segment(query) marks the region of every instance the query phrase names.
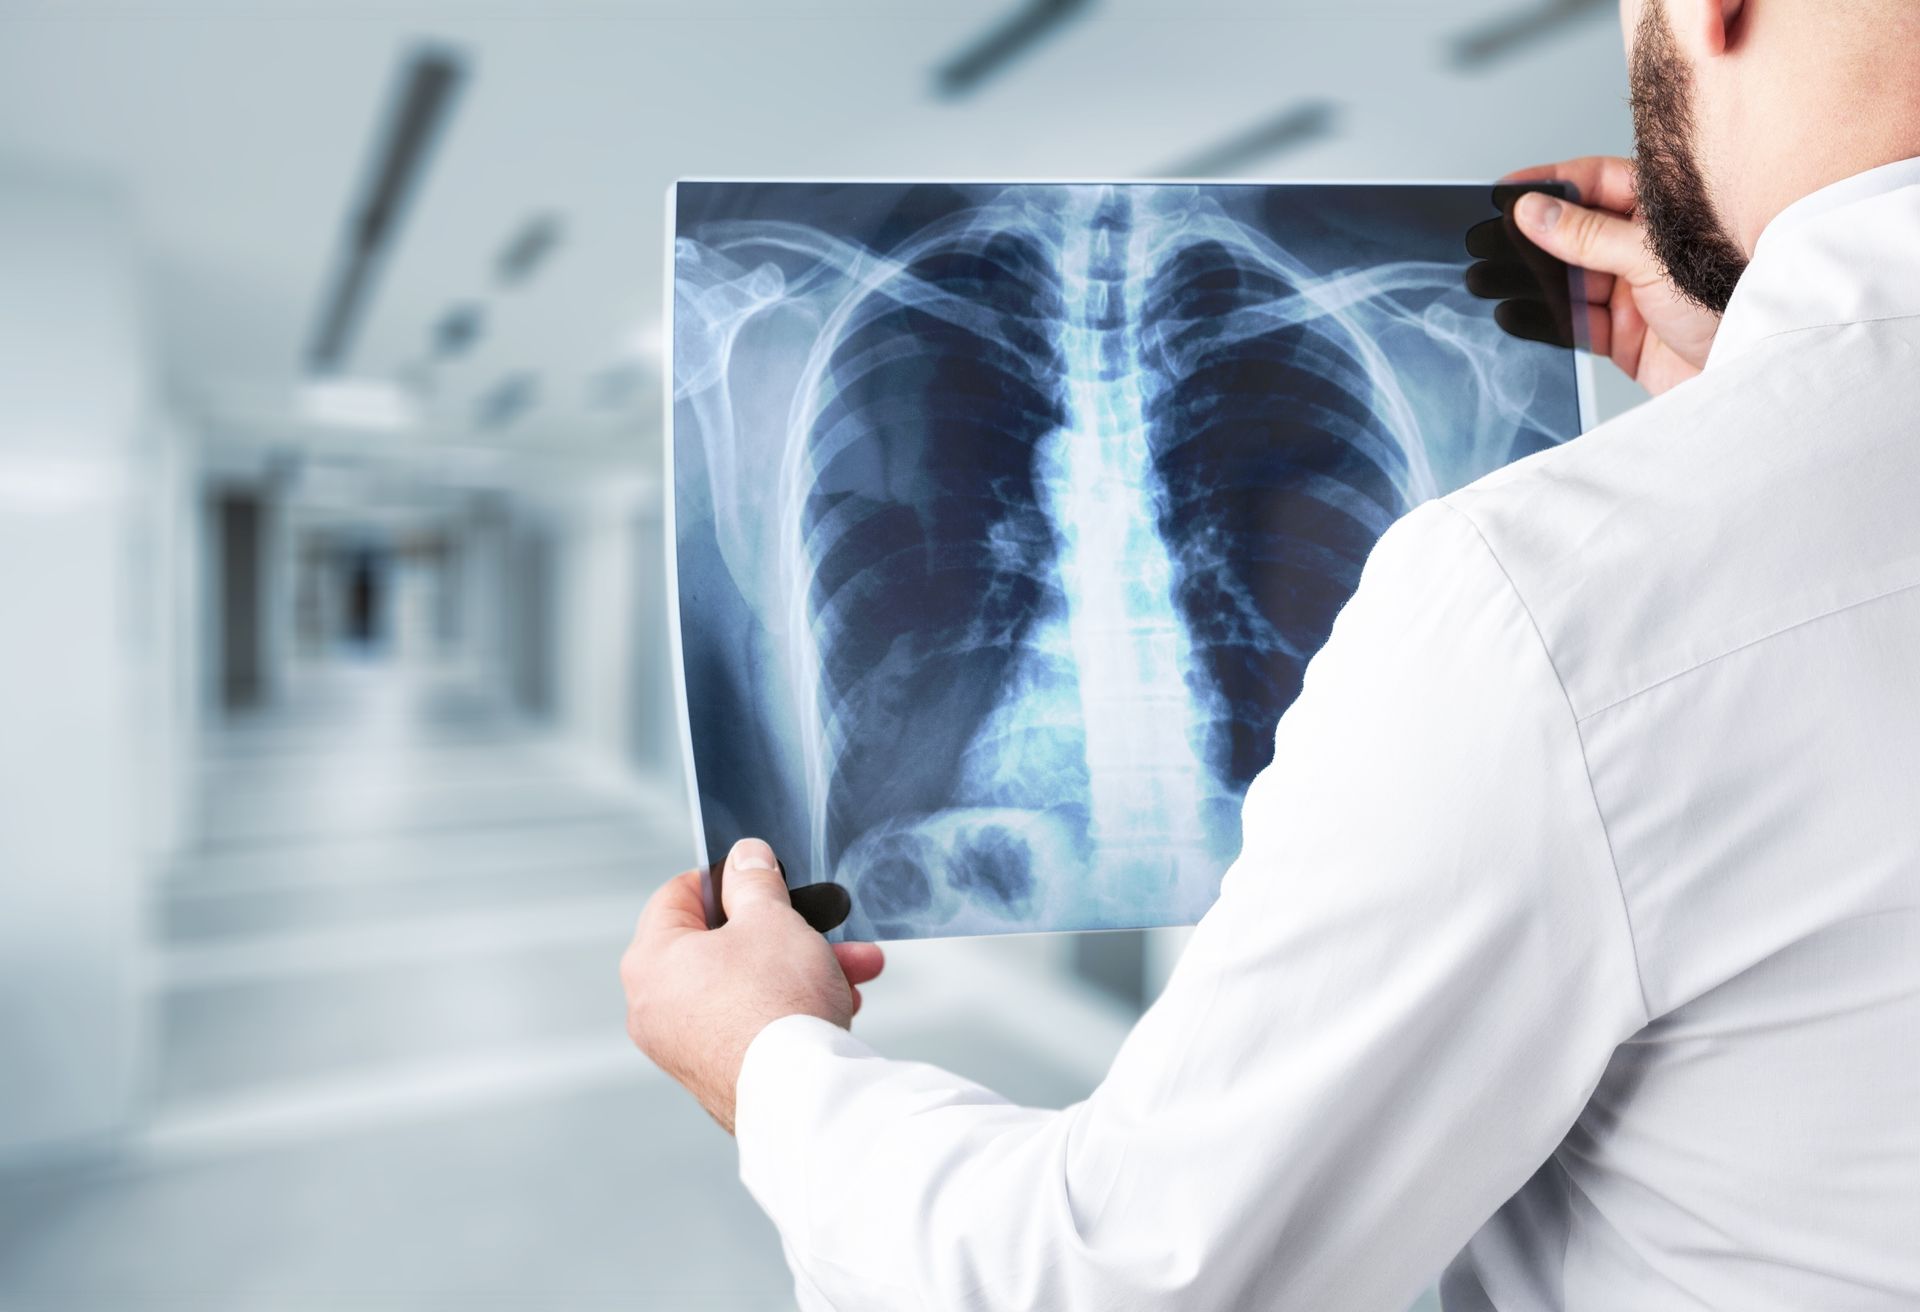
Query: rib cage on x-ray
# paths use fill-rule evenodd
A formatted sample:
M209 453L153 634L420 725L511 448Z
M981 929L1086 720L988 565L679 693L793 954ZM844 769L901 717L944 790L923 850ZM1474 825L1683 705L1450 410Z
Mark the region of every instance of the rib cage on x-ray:
M767 550L780 554L760 602L780 608L770 659L793 691L805 828L783 840L812 878L833 877L854 894L849 933L884 937L1003 928L1191 921L1205 908L1238 844L1238 805L1374 542L1397 515L1436 491L1420 427L1392 369L1354 319L1373 287L1317 275L1191 187L1009 187L873 251L783 223L716 223L679 247L676 394L693 401L700 389L682 347L738 349L738 335L754 316L799 299L820 307L785 336L809 343L791 385ZM754 248L804 252L833 277L817 284L738 259ZM709 408L701 423L738 422Z

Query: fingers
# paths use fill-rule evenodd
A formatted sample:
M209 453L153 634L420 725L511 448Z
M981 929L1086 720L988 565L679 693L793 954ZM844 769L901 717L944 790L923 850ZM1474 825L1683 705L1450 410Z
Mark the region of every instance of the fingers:
M863 1001L860 985L870 982L880 974L884 966L884 955L877 944L857 942L833 943L832 948L850 987L852 1016L859 1014Z
M775 905L791 912L787 889L771 848L762 840L748 837L736 843L731 850L725 864L721 885L722 906L729 921L752 909Z
M1564 306L1556 308L1538 300L1512 300L1503 302L1494 308L1494 318L1497 325L1508 334L1523 340L1540 342L1564 348L1574 347L1573 329Z
M1605 329L1595 334L1593 350L1597 354L1604 354L1630 377L1638 378L1648 339L1647 325L1632 298L1623 298L1610 307Z
M1582 269L1629 277L1641 273L1652 258L1639 225L1620 216L1534 193L1519 198L1514 215L1525 236L1549 253Z
M884 956L878 945L858 942L844 942L831 945L849 984L856 986L869 982L880 974L884 966Z
M1614 315L1611 306L1595 304L1586 306L1588 341L1587 346L1591 353L1599 357L1616 358L1615 350L1620 334L1615 331Z
M1482 260L1468 268L1465 279L1467 289L1475 296L1487 299L1501 299L1537 296L1540 290L1540 280L1535 270L1524 262L1498 262L1491 260Z
M640 917L636 930L636 937L668 933L703 931L707 928L699 870L690 870L677 875L659 888L650 898Z
M1581 298L1591 307L1603 307L1611 301L1616 287L1616 275L1589 268L1581 271L1580 286Z
M1635 178L1632 164L1627 159L1611 156L1590 156L1520 170L1500 180L1504 182L1560 181L1572 184L1583 204L1624 215L1633 211L1635 200Z
M834 883L827 882L787 887L791 906L814 930L826 935L846 921L852 910L851 898L846 889Z

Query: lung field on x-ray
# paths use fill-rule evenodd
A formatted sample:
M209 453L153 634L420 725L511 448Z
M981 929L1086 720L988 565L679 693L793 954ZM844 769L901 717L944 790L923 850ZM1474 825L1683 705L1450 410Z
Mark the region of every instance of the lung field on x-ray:
M868 240L794 218L725 218L683 230L676 254L676 451L708 470L712 533L738 539L732 580L761 632L724 660L748 668L775 720L793 725L784 850L853 893L851 935L880 937L1192 921L1206 908L1238 843L1238 805L1373 544L1394 518L1438 489L1426 430L1368 320L1459 340L1480 370L1495 343L1470 343L1445 274L1423 263L1317 272L1197 187L982 187L931 219L905 204ZM693 662L687 668L699 784L713 844L716 816L739 815L728 789L782 786L702 763L701 697ZM745 478L758 488L752 511L735 504Z

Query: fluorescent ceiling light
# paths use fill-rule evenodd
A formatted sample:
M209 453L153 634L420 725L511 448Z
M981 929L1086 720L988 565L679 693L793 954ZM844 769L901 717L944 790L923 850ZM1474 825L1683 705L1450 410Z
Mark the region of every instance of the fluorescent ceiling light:
M395 383L377 379L327 378L304 383L299 389L298 410L306 421L323 426L394 431L414 427L418 421L417 408L410 394Z

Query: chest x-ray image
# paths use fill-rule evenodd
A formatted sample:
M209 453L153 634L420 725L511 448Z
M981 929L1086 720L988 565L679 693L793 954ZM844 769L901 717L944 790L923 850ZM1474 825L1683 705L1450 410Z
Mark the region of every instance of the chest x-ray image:
M837 882L853 907L834 937L892 938L1193 923L1208 907L1239 844L1239 809L1248 783L1272 756L1275 730L1379 535L1410 507L1581 431L1584 356L1536 321L1566 312L1565 269L1475 260L1499 247L1499 208L1489 185L1323 185L680 182L672 198L671 465L678 655L697 828L712 858L746 834L770 841L793 883Z

